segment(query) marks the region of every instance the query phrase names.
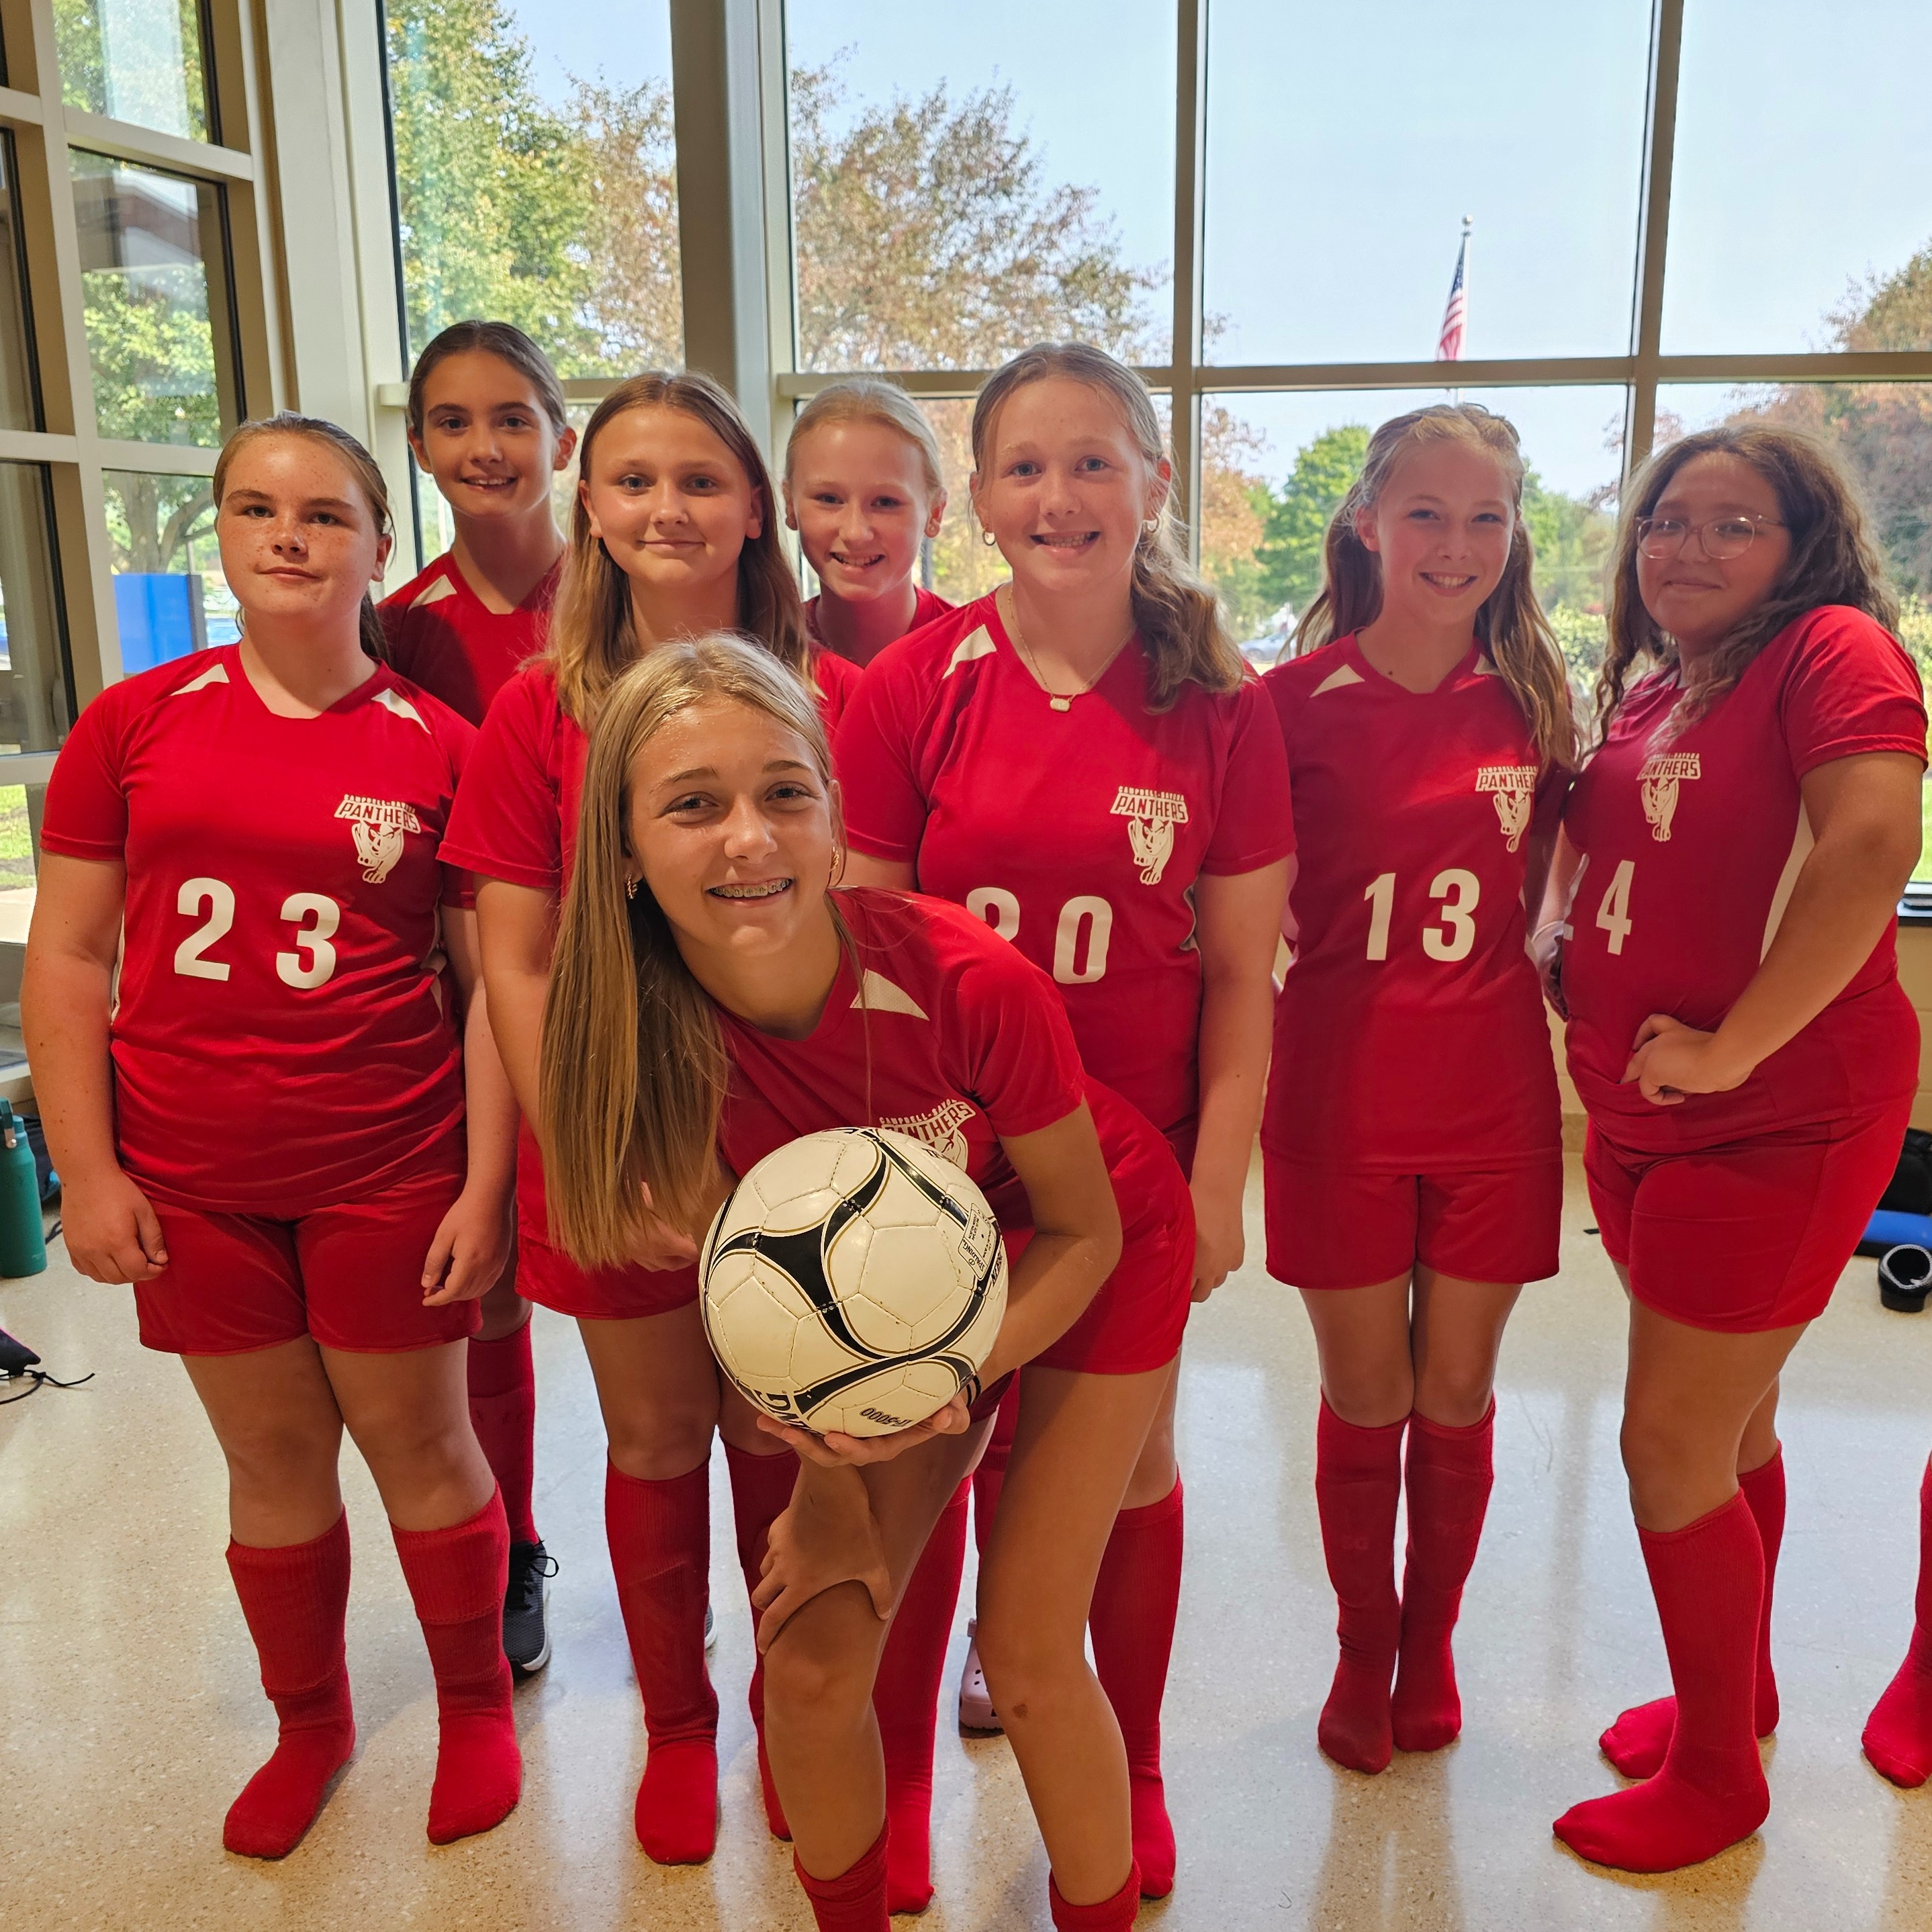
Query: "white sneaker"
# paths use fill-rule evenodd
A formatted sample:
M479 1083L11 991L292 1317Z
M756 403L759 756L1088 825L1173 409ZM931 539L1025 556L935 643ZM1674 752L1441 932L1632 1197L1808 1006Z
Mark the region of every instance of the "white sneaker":
M713 1610L711 1605L707 1603L705 1615L704 1633L704 1646L707 1654L715 1651L717 1642L717 1633Z
M968 1646L962 1671L958 1700L958 1725L962 1730L981 1735L1000 1735L1004 1731L992 1701L976 1648L976 1619L968 1623Z

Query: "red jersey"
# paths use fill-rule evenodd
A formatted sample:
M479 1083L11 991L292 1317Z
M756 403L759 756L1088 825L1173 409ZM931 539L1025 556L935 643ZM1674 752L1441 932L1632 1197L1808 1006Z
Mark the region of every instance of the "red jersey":
M1124 651L1090 692L1059 711L1014 651L989 595L889 646L866 671L840 732L838 750L848 838L856 850L915 865L920 890L960 903L1010 940L1059 985L1086 1066L1169 1133L1186 1130L1197 1106L1200 976L1192 893L1200 874L1237 874L1277 862L1294 849L1286 763L1264 692L1253 680L1222 695L1190 685L1170 711L1156 715L1146 705L1147 658L1137 646Z
M166 1203L212 1210L290 1216L366 1195L441 1136L459 1133L464 1105L458 1040L443 986L437 906L469 903L468 880L445 862L442 839L474 731L460 718L384 667L316 718L284 718L265 707L232 645L170 662L111 686L86 708L60 752L46 794L43 843L48 851L127 868L123 948L110 1025L118 1146L123 1166L142 1189Z
M1262 1132L1266 1148L1308 1164L1408 1174L1490 1169L1532 1161L1561 1148L1559 1100L1538 977L1526 953L1525 886L1532 835L1553 831L1563 773L1542 771L1527 718L1479 645L1432 692L1412 692L1367 662L1352 634L1272 670L1264 677L1286 740L1303 854L1283 928L1295 955L1276 1005L1274 1046Z
M553 568L518 608L502 614L490 610L466 581L450 554L445 554L379 606L394 669L475 724L480 725L496 693L520 666L542 650L545 625L556 587L561 565Z
M1916 1022L1897 978L1894 933L1890 926L1837 999L1736 1090L1658 1107L1621 1080L1642 1020L1659 1012L1706 1031L1717 1028L1768 952L1812 839L1799 782L1818 766L1859 754L1897 752L1925 760L1926 709L1918 675L1900 645L1871 618L1848 607L1826 606L1809 612L1774 637L1712 710L1665 744L1658 737L1682 692L1675 668L1642 678L1626 693L1602 745L1577 777L1564 814L1568 834L1584 860L1570 909L1562 969L1570 1072L1594 1123L1617 1146L1639 1153L1697 1148L1868 1112L1916 1088Z
M814 648L812 658L812 676L818 691L818 701L820 717L829 736L836 735L844 712L862 675L857 667L822 646Z
M948 600L922 586L915 586L915 604L914 615L902 635L907 635L951 613L956 607ZM838 656L831 646L826 644L819 627L818 617L820 596L816 596L806 601L804 608L806 622L812 637L828 655ZM866 668L854 662L851 667L856 674Z
M1043 975L965 912L933 900L874 890L842 890L834 898L853 934L859 968L845 958L815 1030L802 1041L767 1034L720 1010L732 1074L719 1128L722 1154L740 1175L773 1150L804 1134L847 1124L889 1126L920 1138L955 1162L980 1185L1006 1232L1031 1228L1030 1205L1000 1141L1052 1126L1088 1100L1127 1224L1142 1202L1159 1192L1147 1178L1172 1166L1166 1144L1143 1115L1085 1074L1062 1005Z

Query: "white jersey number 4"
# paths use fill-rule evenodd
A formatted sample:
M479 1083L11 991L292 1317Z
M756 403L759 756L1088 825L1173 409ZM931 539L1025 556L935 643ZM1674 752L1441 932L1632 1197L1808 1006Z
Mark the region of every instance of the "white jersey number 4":
M1620 956L1633 925L1629 914L1629 899L1634 868L1634 860L1627 858L1618 863L1596 914L1595 924L1608 932L1607 950L1612 956Z
M1069 900L1060 910L1055 929L1052 968L1054 981L1064 985L1089 985L1100 980L1106 973L1114 916L1110 902L1098 896L1079 896ZM1000 938L1015 943L1020 928L1021 909L1018 896L1004 888L984 887L968 892L964 903L968 911L992 926Z
M276 974L284 983L298 989L312 989L327 984L335 972L338 957L332 940L339 926L341 908L337 901L321 894L300 892L290 895L281 904L279 916L296 926L295 950L278 952L274 958ZM230 977L230 964L206 956L210 948L228 934L234 923L237 902L233 888L221 880L202 876L184 881L177 894L177 910L184 916L202 918L202 922L178 945L174 953L174 971L184 976L226 982Z
M1462 868L1449 868L1438 874L1429 885L1429 896L1442 903L1441 926L1425 926L1420 935L1424 952L1431 958L1447 964L1467 958L1474 948L1476 932L1474 915L1480 899L1480 881L1476 874ZM1366 889L1363 896L1371 908L1365 958L1370 962L1387 961L1396 876L1390 872L1377 876Z

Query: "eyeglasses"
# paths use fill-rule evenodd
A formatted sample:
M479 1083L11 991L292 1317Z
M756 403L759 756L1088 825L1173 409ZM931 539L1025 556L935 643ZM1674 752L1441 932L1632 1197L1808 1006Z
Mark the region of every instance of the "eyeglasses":
M1731 560L1745 554L1762 528L1786 527L1775 519L1732 515L1694 525L1675 518L1644 518L1636 523L1638 548L1642 555L1657 560L1678 555L1689 536L1696 533L1706 556L1713 561Z

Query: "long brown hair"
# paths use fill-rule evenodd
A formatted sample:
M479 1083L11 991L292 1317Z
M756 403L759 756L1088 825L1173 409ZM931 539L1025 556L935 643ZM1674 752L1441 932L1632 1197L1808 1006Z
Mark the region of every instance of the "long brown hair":
M644 1224L644 1186L659 1218L698 1238L717 1171L714 1145L728 1067L715 1007L682 960L672 927L644 880L628 898L630 772L642 748L676 713L704 699L726 698L762 712L803 740L822 782L830 785L831 756L815 704L802 684L768 652L727 633L662 644L612 680L591 734L580 808L575 866L563 901L542 1027L539 1126L552 1240L586 1268L619 1264Z
M428 379L440 363L458 354L478 352L490 354L515 370L531 384L556 436L561 436L568 426L566 403L560 381L548 358L530 336L512 323L499 320L468 319L450 325L433 338L418 357L411 374L407 399L407 422L411 435L420 441L424 434Z
M1699 457L1731 455L1750 465L1774 491L1790 546L1785 567L1768 596L1711 654L1706 673L1676 705L1660 735L1674 736L1714 705L1768 643L1799 616L1822 605L1846 605L1860 610L1890 630L1896 630L1898 613L1854 488L1834 455L1809 434L1787 427L1745 423L1723 424L1688 435L1646 459L1624 492L1614 558L1606 650L1595 690L1595 727L1600 738L1622 699L1630 666L1641 656L1661 667L1678 663L1678 644L1651 616L1642 600L1638 575L1638 524L1650 514L1679 470Z
M588 480L596 440L612 420L632 410L656 406L675 410L697 419L717 436L743 471L763 511L760 534L746 541L737 564L737 613L740 629L810 686L811 644L798 584L778 538L778 501L758 445L731 398L717 383L699 373L649 373L630 379L603 400L587 424L578 447L579 478ZM560 704L579 725L589 730L614 681L640 656L628 579L594 533L580 482L548 635L547 658L551 664Z
M1324 541L1322 586L1298 622L1295 653L1302 655L1372 622L1382 609L1383 590L1381 559L1362 542L1358 520L1372 510L1401 460L1418 447L1445 442L1459 442L1492 458L1508 482L1513 515L1510 547L1501 580L1475 615L1476 637L1528 720L1540 760L1546 765L1573 766L1578 759L1577 736L1564 658L1533 588L1534 550L1521 509L1525 468L1516 428L1506 418L1478 404L1434 404L1390 418L1373 431L1361 470L1330 520Z
M1246 675L1245 663L1223 622L1216 598L1185 559L1169 494L1150 530L1144 528L1134 549L1130 592L1132 618L1149 660L1148 704L1156 712L1171 710L1190 681L1213 693L1236 690ZM986 380L976 398L970 431L975 470L984 476L992 454L992 435L999 408L1020 387L1051 377L1067 378L1102 392L1114 401L1150 472L1164 459L1163 439L1149 392L1142 380L1124 364L1098 348L1081 344L1044 344L1030 347L1008 361Z
M364 500L380 538L391 535L392 521L386 479L374 456L359 440L332 422L285 411L269 417L244 422L230 434L220 452L212 480L211 496L218 512L233 460L252 443L271 437L296 436L322 444L344 462ZM365 589L358 608L358 638L364 654L381 664L391 662L388 640L370 592Z

